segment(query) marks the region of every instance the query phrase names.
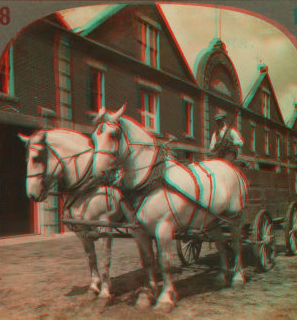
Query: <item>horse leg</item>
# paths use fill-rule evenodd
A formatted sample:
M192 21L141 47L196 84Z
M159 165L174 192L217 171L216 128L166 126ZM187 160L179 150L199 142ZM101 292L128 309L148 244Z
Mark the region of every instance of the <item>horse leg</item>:
M216 280L217 283L223 286L227 286L228 282L229 270L229 264L227 252L226 247L226 243L222 233L222 230L218 227L208 232L211 238L215 241L220 254L220 260L221 258L220 265L220 272L217 277Z
M100 266L99 270L100 272L101 286L101 290L98 298L109 299L111 298L110 289L111 287L110 274L111 256L112 240L111 238L100 238L98 242L100 255Z
M152 244L152 240L149 234L142 228L136 230L132 229L131 233L137 244L139 251L141 263L148 275L149 280L149 284L142 289L136 302L136 306L143 309L149 307L156 296L157 290L157 285L155 277L155 259ZM126 201L121 201L121 207L128 221L133 222L135 217L135 213L131 207Z
M175 304L177 298L177 294L174 285L172 281L171 264L172 256L170 252L170 245L173 239L174 228L173 223L167 220L163 220L158 223L156 230L156 234L157 242L159 250L159 262L161 269L163 277L164 283L162 291L158 299L155 307L155 311L158 312L167 313L171 312Z
M84 246L89 263L91 274L91 283L89 289L95 293L99 293L100 291L98 287L98 286L100 282L100 277L98 272L97 263L97 259L95 249L94 241L89 239L88 239L79 232L76 232L77 235L82 242Z
M234 268L234 274L232 280L232 284L231 282L232 287L241 287L245 284L244 265L243 267L242 256L242 251L241 232L241 228L238 226L232 226L231 228L231 232L233 236L233 247L235 259Z

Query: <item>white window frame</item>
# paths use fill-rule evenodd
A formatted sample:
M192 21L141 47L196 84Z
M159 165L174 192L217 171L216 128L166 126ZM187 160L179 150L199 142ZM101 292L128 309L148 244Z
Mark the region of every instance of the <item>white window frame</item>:
M100 108L104 106L105 106L105 77L107 69L106 65L94 60L87 60L86 63L87 63L88 71L88 86L87 90L88 94L88 111L95 112L99 112ZM91 96L93 89L92 91L91 84L91 72L93 71L97 73L97 103L95 107L93 109L92 106Z
M72 128L72 95L71 72L71 63L69 41L67 35L57 34L56 37L56 50L55 54L57 70L56 73L58 75L57 80L57 96L58 94L57 101L58 104L57 109L58 109L59 127L66 128Z
M188 138L194 138L194 100L189 97L185 95L182 95L182 104L184 120L184 131L183 135Z
M13 53L13 46L10 46L6 51L4 54L3 58L0 65L0 72L3 66L5 69L4 73L5 77L4 84L2 85L6 88L2 91L0 91L0 94L3 94L7 96L14 96L15 94L14 81L14 72Z
M294 156L296 156L297 154L297 139L293 139L294 152Z
M250 122L251 128L251 141L250 148L251 152L256 152L256 124L254 122Z
M269 145L269 138L270 130L268 128L264 128L264 151L266 155L267 155L271 154L268 152L270 151L269 148L270 150Z
M145 63L149 65L158 69L160 68L160 30L161 28L159 24L151 19L140 14L137 14L137 23L141 23L141 37L136 38L141 42L141 60ZM152 31L153 37L153 43L151 46L150 35ZM153 57L155 56L155 62Z
M280 149L281 145L280 147L281 141L281 134L278 132L276 132L276 155L279 159L280 157Z
M271 96L270 92L264 89L262 89L262 110L264 117L270 119L271 115L270 102L270 98Z
M141 88L141 93L140 91L141 99L141 113L142 123L145 127L147 129L154 132L158 133L160 132L159 125L159 94L156 92L145 88ZM153 120L153 126L151 126L151 120ZM153 110L153 112L150 112L151 106ZM152 104L152 106L149 105L150 101Z
M291 148L290 141L290 136L288 132L287 131L286 138L286 154L288 158L291 154L290 149Z
M159 135L160 131L160 93L162 92L162 88L158 84L142 78L136 75L135 80L139 84L140 96L140 106L141 122L144 127L148 130ZM153 104L153 112L149 112L148 106L142 104L145 102L144 93L150 94L154 97ZM154 125L152 128L150 125L150 119L154 119Z

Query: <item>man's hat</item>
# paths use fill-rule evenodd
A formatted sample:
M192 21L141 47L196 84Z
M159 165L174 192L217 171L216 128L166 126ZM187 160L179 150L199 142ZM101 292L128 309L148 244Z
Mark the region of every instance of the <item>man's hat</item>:
M227 114L224 110L221 109L217 109L217 112L214 116L214 120L218 120L226 118Z

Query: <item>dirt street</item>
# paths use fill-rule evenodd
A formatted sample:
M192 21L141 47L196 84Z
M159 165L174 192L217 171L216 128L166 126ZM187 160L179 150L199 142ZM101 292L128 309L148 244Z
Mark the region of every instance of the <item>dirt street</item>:
M173 312L168 315L156 315L152 308L145 312L138 310L133 306L136 298L135 291L141 286L145 279L139 260L138 251L134 241L130 239L114 239L111 274L114 298L110 306L104 306L101 301L88 292L88 286L90 282L90 275L86 258L82 245L75 235L45 241L23 244L4 246L0 247L0 315L1 319L114 319L122 320L135 319L191 319L232 320L257 319L261 320L292 319L297 319L297 279L296 275L297 265L297 256L289 257L285 256L284 237L280 232L278 242L278 254L275 267L267 273L256 273L250 249L246 247L244 257L246 271L247 283L243 289L222 288L217 285L215 279L218 272L219 257L215 248L210 249L209 244L203 244L202 253L199 264L189 267L181 267L175 248L172 248L173 258L173 275L179 298L177 305ZM159 286L163 285L159 276Z

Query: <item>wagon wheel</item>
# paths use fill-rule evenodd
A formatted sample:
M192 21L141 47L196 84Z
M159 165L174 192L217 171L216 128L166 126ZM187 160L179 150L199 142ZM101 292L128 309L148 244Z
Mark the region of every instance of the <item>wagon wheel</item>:
M199 257L201 250L202 245L202 241L198 240L177 240L176 243L177 251L179 258L183 265L188 266L194 263L198 263Z
M287 249L289 254L296 255L297 253L297 202L293 202L289 205L286 216L285 233Z
M268 271L274 266L275 262L276 250L275 231L272 218L268 211L264 209L257 214L255 221L253 239L255 243L253 247L254 251L259 267L263 271Z

